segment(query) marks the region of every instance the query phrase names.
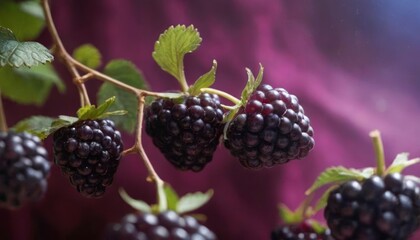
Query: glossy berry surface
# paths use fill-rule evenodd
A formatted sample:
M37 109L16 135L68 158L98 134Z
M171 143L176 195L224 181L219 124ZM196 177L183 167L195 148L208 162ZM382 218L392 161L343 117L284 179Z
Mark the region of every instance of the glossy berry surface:
M273 230L271 234L271 240L334 240L330 233L329 228L322 233L317 233L310 225L305 222L300 223L300 224L282 225Z
M324 215L331 230L333 236L337 239L355 239L384 240L389 239L398 240L406 239L419 227L420 207L420 191L416 184L410 180L405 179L402 175L397 173L387 175L383 178L378 176L374 176L362 182L352 181L347 182L341 185L330 193Z
M179 170L191 170L196 172L200 171L212 160L213 154L219 144L219 140L223 129L223 113L218 96L203 93L198 96L189 96L182 99L156 99L151 105L147 107L145 114L146 128L146 132L153 140L154 145L162 152L167 160Z
M28 133L0 132L0 207L12 209L21 207L25 202L36 201L41 199L46 191L47 187L47 180L50 170L50 164L48 161L48 154L46 150L43 146L39 138Z
M165 211L156 215L149 213L145 213L129 214L124 217L120 223L110 225L107 230L105 240L159 240L163 239L174 240L213 240L217 239L215 234L205 226L200 224L196 219L190 216L181 216L173 211Z
M226 138L223 143L230 151L232 155L238 158L243 166L247 168L254 169L265 167L271 167L277 164L282 164L294 159L304 158L314 146L313 131L308 117L304 114L304 110L299 103L297 97L288 93L285 89L279 88L272 88L270 85L262 84L257 89L249 98L246 106L241 109L238 114L230 123L226 131Z
M110 120L83 120L66 127L61 128L54 133L53 137L55 162L60 168L63 174L69 178L70 182L83 196L96 198L102 196L105 192L105 188L111 184L121 158L121 153L123 149L123 145L120 132L115 128L114 123Z

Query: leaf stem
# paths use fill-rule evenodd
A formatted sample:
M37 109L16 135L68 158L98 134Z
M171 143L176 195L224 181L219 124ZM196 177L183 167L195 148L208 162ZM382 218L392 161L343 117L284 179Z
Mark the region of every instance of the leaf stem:
M0 89L0 131L2 131L6 132L8 129L7 125L6 116L4 110L2 98L1 91Z
M201 88L201 92L208 92L206 93L216 94L227 99L235 104L240 104L241 102L241 100L223 91L212 88Z
M188 84L186 80L184 69L183 63L181 63L179 67L179 69L180 75L178 79L177 79L181 86L181 88L183 92L187 92L189 87Z
M378 130L374 130L370 132L369 136L370 136L372 140L376 158L376 171L377 175L382 176L384 175L386 167L385 164L385 159L383 145L380 132Z

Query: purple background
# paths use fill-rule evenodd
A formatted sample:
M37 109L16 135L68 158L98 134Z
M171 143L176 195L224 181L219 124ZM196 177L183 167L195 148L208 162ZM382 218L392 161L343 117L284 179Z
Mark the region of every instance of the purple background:
M245 66L257 73L260 61L265 67L264 82L287 89L298 97L314 127L316 146L307 158L284 165L258 171L245 170L222 146L218 149L212 162L199 174L176 171L162 156L146 136L144 140L146 149L159 175L182 194L212 188L215 192L213 199L198 212L208 215L206 224L222 239L268 239L270 232L278 222L277 203L284 202L294 209L304 196L304 192L322 170L329 166L363 167L374 165L374 154L368 134L370 130L379 129L382 133L388 164L398 152L410 152L412 157L420 156L419 140L420 100L419 90L420 22L418 1L360 1L331 1L231 0L194 1L132 0L121 1L101 0L82 1L52 0L53 15L65 45L70 52L80 44L91 43L100 48L105 62L115 58L124 58L132 61L141 69L155 91L164 91L179 88L176 81L160 69L151 57L155 40L169 25L192 24L200 31L203 41L197 52L186 56L185 70L190 83L210 68L212 59L218 60L217 80L215 86L238 97L246 81ZM132 210L120 198L117 192L118 187L124 187L131 196L153 203L155 199L155 186L145 181L147 174L143 164L137 156L130 156L123 159L113 185L102 200L83 199L54 166L49 181L49 188L44 200L16 211L0 210L0 239L18 240L101 239L105 223L117 221ZM9 125L34 114L56 116L60 114L73 115L79 106L78 96L66 70L56 61L62 77L66 79L68 88L66 94L59 94L55 89L44 107L21 106L6 100L5 105ZM100 81L89 81L87 85L93 100ZM43 33L41 40L45 45L51 43L48 33ZM123 135L127 147L133 143L132 136ZM418 166L408 169L406 173L418 175ZM45 144L51 146L50 137Z

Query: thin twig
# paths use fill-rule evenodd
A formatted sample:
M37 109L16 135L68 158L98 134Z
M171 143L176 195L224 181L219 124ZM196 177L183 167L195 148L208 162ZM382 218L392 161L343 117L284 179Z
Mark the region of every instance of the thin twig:
M6 132L8 128L7 125L6 116L4 110L2 98L1 91L0 89L0 131L2 131Z

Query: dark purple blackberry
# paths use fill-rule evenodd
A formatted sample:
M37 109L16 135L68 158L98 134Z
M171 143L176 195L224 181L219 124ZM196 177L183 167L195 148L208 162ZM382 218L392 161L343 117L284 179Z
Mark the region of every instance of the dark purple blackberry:
M120 132L115 129L114 123L110 120L81 120L69 126L61 128L53 134L55 162L64 174L69 177L70 182L83 196L96 198L100 197L104 194L106 186L111 184L121 158L121 153L123 149L123 145Z
M415 183L398 173L386 175L384 178L378 176L374 176L362 182L352 181L346 182L341 185L330 193L324 215L334 237L340 240L351 239L388 240L386 239L399 240L406 239L419 227L420 207L420 190Z
M286 225L282 225L276 228L271 234L271 240L334 240L329 229L325 230L322 234L316 232L308 223L304 222L303 222L299 224Z
M262 84L257 89L250 97L245 107L244 106L230 123L226 131L226 137L223 144L230 150L231 154L239 159L241 164L246 168L257 169L263 167L271 167L277 164L282 164L294 159L299 159L305 157L314 146L313 131L309 119L304 113L303 108L299 105L297 97L280 88L273 89L270 85Z
M217 239L214 233L205 226L200 224L196 219L190 216L179 216L175 211L165 211L156 215L149 213L145 213L129 214L124 217L120 223L113 224L108 227L105 238L107 240L159 240L163 239L178 240L213 240Z
M39 138L28 133L17 133L9 131L10 132L0 132L0 207L4 207L12 209L20 207L25 203L31 201L36 201L42 198L47 188L47 179L50 169L50 164L48 161L48 154L46 150L43 146Z
M191 170L197 172L202 170L206 164L212 160L213 154L219 144L219 140L223 130L223 113L218 96L203 93L198 96L188 96L182 99L157 99L145 110L146 130L147 134L153 139L153 143L176 168L182 170Z

